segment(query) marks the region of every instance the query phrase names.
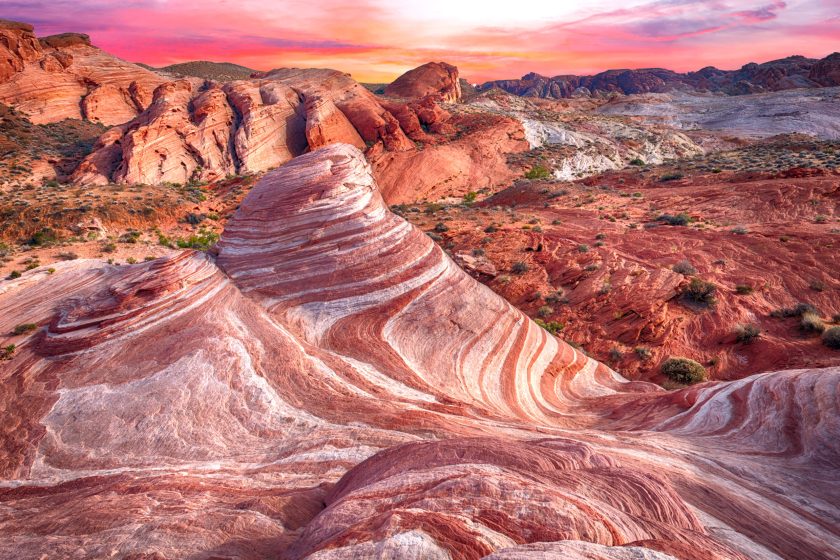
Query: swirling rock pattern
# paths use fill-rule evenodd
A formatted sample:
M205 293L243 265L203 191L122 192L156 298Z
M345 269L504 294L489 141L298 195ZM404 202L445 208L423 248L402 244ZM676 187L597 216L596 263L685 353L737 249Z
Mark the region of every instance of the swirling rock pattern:
M213 256L192 252L137 265L103 268L83 260L63 264L51 275L29 275L4 285L0 294L0 331L24 321L40 324L0 369L3 461L0 465L0 555L19 558L425 558L710 558L832 558L840 554L838 476L838 369L787 371L668 392L648 383L632 383L549 334L459 269L431 240L388 210L362 154L349 144L334 144L297 158L261 179L230 221Z

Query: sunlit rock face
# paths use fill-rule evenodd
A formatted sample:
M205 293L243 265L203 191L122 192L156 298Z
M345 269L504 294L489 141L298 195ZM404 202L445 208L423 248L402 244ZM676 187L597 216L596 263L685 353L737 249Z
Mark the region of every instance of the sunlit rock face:
M334 144L301 156L265 176L242 203L212 255L192 252L120 268L81 259L57 265L54 274L34 272L0 286L0 332L27 321L40 325L0 368L0 477L0 556L19 558L425 558L646 559L695 558L832 558L840 554L838 496L838 369L772 372L729 383L709 383L670 393L648 383L632 383L549 334L462 271L423 234L387 209L362 153L349 144Z
M121 124L134 118L150 104L154 88L165 81L163 77L137 65L121 60L91 45L87 35L72 33L37 38L31 25L4 20L0 20L0 102L15 107L36 124L56 122L65 119L84 119L108 125Z
M444 101L452 103L457 102L462 96L458 70L455 66L442 62L429 62L403 74L385 88L386 95L404 98L420 98L431 95L439 98Z

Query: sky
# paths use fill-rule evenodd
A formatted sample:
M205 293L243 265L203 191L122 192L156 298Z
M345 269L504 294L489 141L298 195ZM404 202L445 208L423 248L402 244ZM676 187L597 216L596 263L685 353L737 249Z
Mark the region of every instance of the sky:
M435 59L457 65L462 76L473 82L519 77L531 71L551 76L561 74L589 74L613 68L663 67L678 71L694 70L711 65L726 69L796 54L820 58L840 49L840 0L601 0L568 2L563 0L283 0L0 0L0 17L31 23L39 36L70 31L88 33L94 44L124 59L159 66L192 60L226 61L261 70L283 67L328 67L348 72L361 82L388 82L408 69Z

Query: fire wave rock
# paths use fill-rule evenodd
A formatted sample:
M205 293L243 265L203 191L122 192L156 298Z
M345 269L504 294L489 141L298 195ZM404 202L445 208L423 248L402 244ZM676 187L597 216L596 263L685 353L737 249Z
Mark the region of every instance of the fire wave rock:
M428 238L388 210L360 151L339 143L299 157L261 179L229 223L214 256L191 253L130 266L102 268L84 260L65 263L52 275L26 275L0 291L0 331L24 320L42 325L0 369L0 447L0 556L22 558L280 558L317 560L353 558L519 558L654 559L832 558L840 554L838 369L766 373L731 383L709 383L669 393L647 383L633 383L553 337L456 267Z

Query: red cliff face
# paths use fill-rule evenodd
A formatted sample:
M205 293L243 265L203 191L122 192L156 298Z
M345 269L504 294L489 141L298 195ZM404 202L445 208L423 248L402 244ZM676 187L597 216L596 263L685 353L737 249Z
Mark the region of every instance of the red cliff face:
M153 89L166 79L139 66L121 60L92 46L87 35L68 33L38 39L29 24L0 20L0 102L13 106L29 117L32 122L38 124L50 123L69 118L84 119L110 125L123 123L135 117L149 105Z
M0 555L8 557L241 558L341 559L346 558L685 558L742 559L773 556L815 560L840 555L838 532L838 368L768 373L729 383L708 383L673 392L626 379L551 335L459 269L426 235L389 211L362 153L348 144L334 144L299 157L264 177L244 200L212 256L192 252L120 268L78 259L58 266L54 274L31 274L3 285L0 295L0 332L25 321L38 324L36 332L15 338L17 346L0 367L0 505Z
M461 99L461 90L458 71L457 67L441 62L430 62L406 72L385 88L385 95L403 98L420 98L430 95L437 97L446 102L454 103Z

